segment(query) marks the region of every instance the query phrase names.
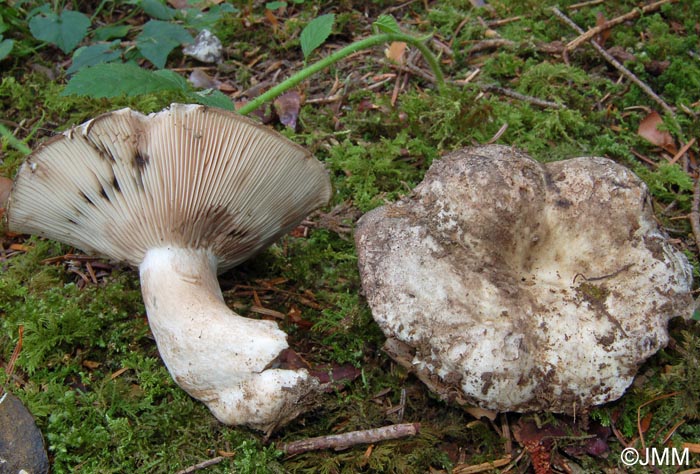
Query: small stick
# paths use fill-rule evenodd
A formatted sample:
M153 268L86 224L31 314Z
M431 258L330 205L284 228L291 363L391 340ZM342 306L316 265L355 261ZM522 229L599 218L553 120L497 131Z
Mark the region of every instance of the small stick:
M22 348L23 342L23 338L24 326L20 325L18 329L19 335L17 344L5 368L5 372L7 376L12 376L14 371L15 364L20 354ZM4 394L4 387L0 386L0 396Z
M700 177L695 179L694 187L693 198L691 210L690 215L690 220L691 228L693 232L696 244L699 250L700 248Z
M590 29L586 32L582 32L580 36L568 43L566 47L566 51L572 51L582 44L582 43L590 40L594 37L602 32L628 20L636 18L644 14L658 10L663 5L667 3L672 3L678 0L661 0L656 2L631 11L626 14L617 17Z
M305 439L283 444L280 449L290 455L293 455L315 450L327 449L332 448L338 450L343 449L360 444L367 444L409 436L413 436L419 433L420 427L420 423L404 423L378 428L351 432L335 435L331 435Z
M669 164L673 164L677 162L688 150L689 148L693 146L697 138L693 138L685 144L676 154L669 162Z
M453 474L475 474L483 472L491 471L498 468L508 465L512 459L510 455L506 456L506 457L489 462L485 462L477 465L473 465L459 464L455 466L453 470Z
M218 457L207 460L199 463L177 472L176 474L189 474L206 468L220 463L227 458L224 456L218 456Z
M514 16L516 17L512 17L498 20L487 21L486 24L487 26L492 28L500 26L514 22L519 21L527 17L523 16Z
M558 109L564 109L568 108L564 105L530 96L519 93L513 90L493 85L485 85L479 87L484 91L493 92L513 98L542 107L546 107Z
M667 103L662 99L648 86L630 71L626 68L594 40L590 40L590 44L615 68L626 77L642 89L645 93L662 107L666 112L675 117L675 113ZM581 34L585 32L580 27L567 16L557 8L553 7L551 11L558 17L566 23L572 28Z
M604 3L605 0L588 0L590 1L586 1L574 4L567 7L567 10L575 10L590 6L598 5L599 4Z

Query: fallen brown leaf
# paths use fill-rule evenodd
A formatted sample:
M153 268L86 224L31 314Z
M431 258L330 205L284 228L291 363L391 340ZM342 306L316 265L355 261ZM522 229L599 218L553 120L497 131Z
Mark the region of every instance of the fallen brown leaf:
M11 179L3 177L0 177L0 208L6 208L6 203L10 195L13 183Z
M657 112L653 111L641 121L637 133L651 143L662 148L670 153L675 154L677 151L673 138L669 132L661 130L658 127L663 124L663 119Z
M610 36L611 32L610 28L601 31L596 37L596 41L599 45L603 46L604 44ZM596 18L596 26L600 26L605 25L607 21L604 15L600 12L598 12Z
M302 98L298 91L292 90L278 97L274 102L274 107L281 123L290 128L295 129L300 109Z
M385 54L388 59L396 63L401 65L405 63L404 57L407 45L405 42L392 42L389 47L385 49Z

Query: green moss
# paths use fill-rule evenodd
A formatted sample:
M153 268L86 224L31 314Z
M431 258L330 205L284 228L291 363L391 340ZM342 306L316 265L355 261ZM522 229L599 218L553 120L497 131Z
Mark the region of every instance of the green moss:
M538 45L571 40L577 35L547 10L557 2L493 0L487 8L475 8L469 0L414 2L393 10L405 30L434 33L436 41L452 46L441 58L449 79L459 80L479 67L479 74L467 85L450 85L439 91L421 78L386 64L380 47L339 64L301 86L308 95L317 97L353 70L341 104L302 106L299 133L283 130L287 136L311 149L327 166L334 184L334 200L324 213L340 209L337 221L314 220L341 226L344 232L312 226L309 238L287 238L223 277L230 282L254 285L284 276L279 293L264 303L286 314L293 304L308 325L282 322L291 342L312 364L331 367L348 364L361 369L359 378L325 396L317 408L274 435L268 445L257 432L223 426L174 384L160 359L145 318L136 272L118 268L98 286L78 287L78 279L61 264L42 264L45 259L65 254L70 248L36 238L25 242L32 250L6 258L0 253L0 357L7 361L17 342L19 326L24 326L24 343L13 379L0 370L0 383L17 394L35 415L49 445L53 472L171 473L216 456L220 450L236 454L206 472L423 472L454 467L459 449L473 465L503 457L502 440L491 424L473 420L460 409L435 399L419 381L395 364L381 351L384 338L363 298L351 230L359 214L409 193L436 158L459 147L489 142L504 124L508 127L496 142L521 147L543 162L583 155L605 155L628 165L646 181L659 210L676 201L673 213L663 217L683 243L690 232L685 219L692 199L693 163L649 167L638 154L664 164L663 154L637 134L638 124L656 104L617 73L587 44L575 50L565 65L560 55L545 53ZM0 5L0 14L13 29L3 34L16 40L16 55L2 62L5 72L0 83L0 106L9 128L32 147L50 135L106 111L128 106L149 113L183 98L175 93L108 100L59 96L66 80L59 68L56 80L28 69L27 64L55 65L47 50L37 51L26 26L26 12ZM620 46L636 56L626 65L674 107L686 106L664 124L680 146L700 133L696 102L700 94L700 64L687 53L697 48L699 0L688 0L614 27L605 47ZM274 30L261 4L242 5L240 14L224 16L214 29L227 47L227 63L213 73L243 89L269 77L260 72L280 60L285 74L301 64L297 38L302 26L320 13L335 12L337 22L327 47L334 48L370 30L369 20L395 4L388 2L326 4L307 0L278 14L278 28ZM636 383L620 401L593 410L592 417L619 429L627 440L637 437L637 408L654 399L641 413L653 415L646 442L660 444L669 427L684 419L671 440L675 445L699 439L699 325L674 322L671 331L675 342L648 361ZM345 450L313 452L286 458L274 446L289 440L381 426L402 421L421 422L423 428L417 437L380 443ZM559 4L583 29L594 26L598 12L609 19L638 7L633 0L567 10L571 0ZM408 78L392 104L393 83L367 90L355 78L382 72ZM472 54L469 46L486 37L489 29L517 46ZM484 88L491 84L564 105L562 109L543 107ZM612 452L606 461L590 457L577 458L588 472L614 466L622 448L611 439ZM11 177L24 156L2 143L0 174ZM591 282L580 285L581 296L599 303L608 293ZM226 300L245 309L252 300L230 292ZM106 23L120 11L108 6L95 20ZM700 275L696 249L690 243L685 250ZM648 68L653 60L668 60L668 67L658 72ZM519 20L490 28L486 22L518 16ZM394 408L399 404L406 393L402 419ZM314 305L303 305L300 298L313 295Z

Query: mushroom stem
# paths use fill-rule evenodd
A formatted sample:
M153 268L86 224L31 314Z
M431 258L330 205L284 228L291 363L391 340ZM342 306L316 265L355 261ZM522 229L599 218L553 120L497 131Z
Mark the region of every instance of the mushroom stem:
M244 424L268 431L298 414L295 407L318 386L318 382L304 370L287 370L271 368L282 351L287 348L286 335L275 322L244 318L232 312L225 304L216 276L217 260L208 250L165 247L148 250L140 267L141 286L150 326L164 362L176 383L193 397L203 402L221 422L232 424Z

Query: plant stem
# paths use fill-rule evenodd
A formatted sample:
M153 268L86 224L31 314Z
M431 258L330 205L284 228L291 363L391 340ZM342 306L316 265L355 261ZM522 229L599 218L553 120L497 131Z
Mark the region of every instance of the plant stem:
M422 54L428 63L440 88L444 85L444 77L437 58L431 51L419 38L401 33L384 33L374 35L351 44L341 49L313 64L303 69L243 106L237 111L245 116L266 102L272 100L300 83L312 75L348 56L358 51L370 48L376 45L396 41L404 42L416 47Z

